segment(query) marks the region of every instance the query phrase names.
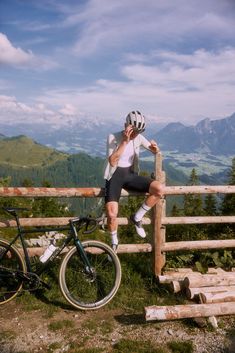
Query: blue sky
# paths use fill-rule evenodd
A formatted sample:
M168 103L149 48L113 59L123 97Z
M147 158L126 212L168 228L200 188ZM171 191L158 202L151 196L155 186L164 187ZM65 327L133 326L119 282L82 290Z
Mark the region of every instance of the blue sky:
M83 117L110 120L118 120L134 109L140 110L149 118L161 122L180 121L187 124L193 124L205 117L215 119L230 116L235 110L235 0L229 0L68 0L11 0L5 1L1 0L0 8L0 121L12 124L16 118L20 121L34 121L60 126L66 119L72 122Z

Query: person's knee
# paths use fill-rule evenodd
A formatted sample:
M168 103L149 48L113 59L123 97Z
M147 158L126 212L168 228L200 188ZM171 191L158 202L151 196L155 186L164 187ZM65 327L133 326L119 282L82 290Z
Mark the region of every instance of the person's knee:
M107 207L107 219L109 224L114 224L116 222L118 214L118 211L115 209L111 207Z
M157 181L153 181L150 186L150 194L151 194L155 196L160 198L163 197L164 192L164 188L162 184L161 183Z

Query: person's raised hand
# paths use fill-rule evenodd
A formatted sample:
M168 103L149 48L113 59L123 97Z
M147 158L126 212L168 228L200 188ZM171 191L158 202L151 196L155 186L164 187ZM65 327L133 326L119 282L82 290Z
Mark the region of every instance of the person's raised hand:
M160 152L160 151L159 147L158 147L156 142L153 140L152 141L151 139L149 148L153 153L157 154L156 153Z
M129 142L131 138L131 136L133 132L133 127L132 125L128 125L123 132L123 139L125 142Z

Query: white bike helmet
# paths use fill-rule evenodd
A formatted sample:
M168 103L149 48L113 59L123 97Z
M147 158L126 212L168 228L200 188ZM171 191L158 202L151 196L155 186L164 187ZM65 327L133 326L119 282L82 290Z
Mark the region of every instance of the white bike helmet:
M128 125L132 125L135 129L136 131L140 133L144 131L146 126L145 119L144 115L143 115L138 111L133 111L129 113L126 118L126 124Z

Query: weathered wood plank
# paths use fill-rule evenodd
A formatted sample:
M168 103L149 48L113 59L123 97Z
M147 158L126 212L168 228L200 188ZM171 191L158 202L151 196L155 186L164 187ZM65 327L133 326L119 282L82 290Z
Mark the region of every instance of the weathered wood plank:
M148 253L152 251L152 245L148 243L143 243L145 244L119 244L117 251L117 253L121 254L122 253ZM34 256L41 256L44 252L46 249L46 247L28 247L29 256L31 257ZM19 248L20 253L23 255L23 249L21 248Z
M58 188L36 187L0 187L0 197L104 197L104 189L96 187L78 188ZM167 195L197 194L209 194L213 193L215 194L220 193L224 194L231 193L235 193L235 185L206 186L194 186L164 186L164 194ZM136 195L143 195L143 193L129 192L122 190L122 196Z
M229 239L225 240L210 240L190 241L189 241L167 242L162 245L162 251L170 251L191 250L209 249L222 248L235 248L235 239Z
M171 320L188 318L205 317L217 316L228 315L235 315L235 302L229 302L227 303L201 304L184 305L166 306L153 306L145 307L145 315L146 321L150 321L157 320L161 321L164 320Z

